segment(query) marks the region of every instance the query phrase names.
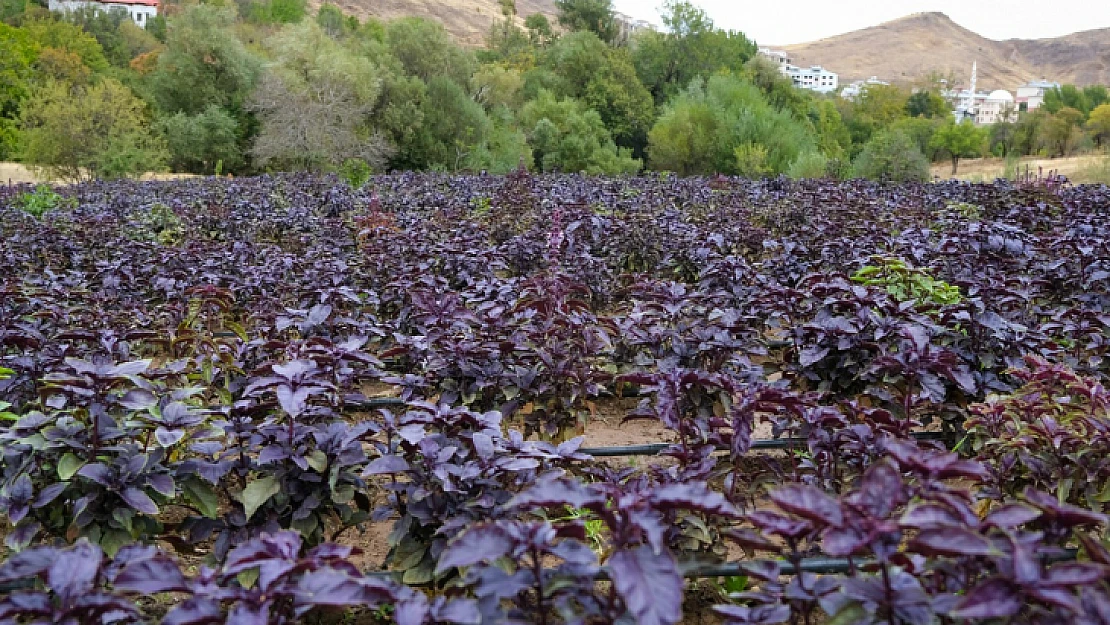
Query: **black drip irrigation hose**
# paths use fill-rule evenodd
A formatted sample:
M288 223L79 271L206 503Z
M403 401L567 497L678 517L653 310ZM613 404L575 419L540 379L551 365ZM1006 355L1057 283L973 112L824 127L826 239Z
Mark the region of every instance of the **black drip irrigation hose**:
M678 563L683 577L689 579L705 579L750 576L750 570L760 570L768 563L777 565L781 576L792 576L801 573L810 573L820 575L840 575L862 570L867 570L877 566L877 561L870 559L856 559L825 557L809 557L801 560L797 565L787 560L752 560L712 564L702 564ZM1042 558L1044 564L1074 561L1078 558L1078 549L1065 549L1059 554ZM365 573L370 577L386 579L396 579L403 573L376 570ZM608 582L611 578L607 567L602 567L595 579ZM409 585L417 587L430 587L431 583Z
M596 457L654 456L658 455L667 449L674 447L676 443L655 443L637 445L595 448L580 448L579 452ZM761 439L752 441L751 450L783 450L799 448L804 448L809 444L806 438L792 438L788 437L779 439ZM913 438L919 441L938 441L947 443L951 442L951 436L941 432L914 433ZM726 451L728 447L720 447L719 451Z

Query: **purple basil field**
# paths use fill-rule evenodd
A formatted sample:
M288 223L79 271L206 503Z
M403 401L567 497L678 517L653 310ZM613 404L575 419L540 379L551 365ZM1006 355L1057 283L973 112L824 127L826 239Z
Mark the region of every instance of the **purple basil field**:
M1110 624L1110 188L1039 178L994 183L889 184L768 179L533 175L522 171L504 176L378 175L356 190L336 177L297 175L0 189L0 624L44 623L517 625L830 624Z

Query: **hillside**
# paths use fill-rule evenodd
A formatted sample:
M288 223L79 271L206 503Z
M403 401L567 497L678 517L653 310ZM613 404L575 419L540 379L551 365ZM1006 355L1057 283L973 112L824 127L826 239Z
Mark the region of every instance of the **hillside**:
M959 84L967 86L973 60L978 62L979 87L988 90L1002 88L1012 91L1023 82L1041 78L1083 86L1094 83L1110 84L1110 28L1087 31L1053 39L996 41L981 36L959 25L942 13L919 13L873 27L809 43L781 47L793 54L796 65L821 64L839 73L843 82L875 76L898 83L908 83L933 71L953 76Z
M469 45L478 45L484 42L493 21L502 17L498 0L331 0L346 13L362 19L371 16L387 20L407 16L420 16L433 18L442 22L450 33L461 43ZM535 13L545 13L554 24L557 14L553 0L517 0L517 10L521 19ZM323 0L310 0L309 5L314 12Z

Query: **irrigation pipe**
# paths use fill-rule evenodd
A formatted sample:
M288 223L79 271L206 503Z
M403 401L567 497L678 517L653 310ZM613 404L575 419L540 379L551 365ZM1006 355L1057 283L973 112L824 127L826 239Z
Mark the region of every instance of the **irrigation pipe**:
M650 456L659 454L675 445L674 443L655 443L638 445L592 448L579 448L579 452L596 457ZM783 438L779 439L760 439L752 441L751 450L781 450L805 447L808 443L807 439L801 438ZM913 433L914 438L919 441L933 441L950 442L951 437L943 433L936 432ZM718 450L725 451L729 448L721 446Z

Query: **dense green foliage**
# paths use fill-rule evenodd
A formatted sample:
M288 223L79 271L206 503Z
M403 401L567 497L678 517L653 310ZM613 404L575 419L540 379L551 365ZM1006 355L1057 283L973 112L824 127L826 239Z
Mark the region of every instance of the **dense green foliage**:
M412 170L509 172L519 167L615 174L650 168L682 174L726 173L747 176L926 178L921 165L949 159L955 172L961 159L982 156L1062 156L1104 147L1110 136L1110 100L1106 88L1065 86L1048 92L1042 109L1006 116L987 130L954 125L941 77L930 77L912 88L870 84L853 100L796 88L744 33L718 28L704 10L685 0L666 0L661 9L662 29L630 32L615 16L611 0L558 0L558 23L541 14L521 15L514 0L504 0L482 48L461 47L439 22L416 17L362 21L325 2L310 16L306 0L241 0L186 4L172 0L142 29L123 12L86 10L57 15L25 0L2 0L0 8L0 158L55 169L61 156L43 149L78 140L81 154L101 153L109 144L127 148L109 165L79 165L82 176L127 175L166 166L177 172L242 174L282 170L335 171L348 161L360 161L377 171ZM25 112L31 103L40 108L64 89L76 94L104 93L107 80L116 96L128 95L142 105L104 113L112 118L78 131ZM106 132L128 127L127 141ZM155 157L141 164L137 156L149 149ZM906 154L888 153L901 145L914 147Z
M730 76L714 76L706 82L695 81L669 105L652 131L649 148L652 165L658 169L671 170L685 175L719 172L749 175L777 174L786 172L799 157L815 150L813 136L803 121L771 106L761 91L747 80Z
M858 177L893 182L918 182L928 180L930 173L928 161L910 137L899 131L886 131L875 135L864 147L855 160L853 166L854 175Z

